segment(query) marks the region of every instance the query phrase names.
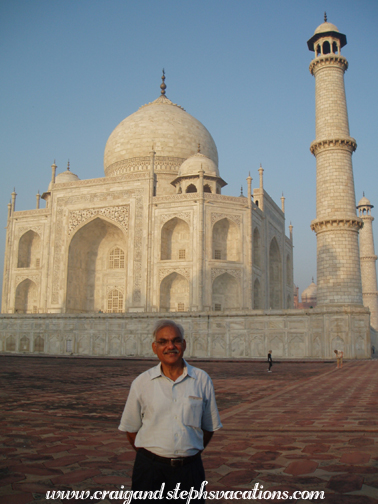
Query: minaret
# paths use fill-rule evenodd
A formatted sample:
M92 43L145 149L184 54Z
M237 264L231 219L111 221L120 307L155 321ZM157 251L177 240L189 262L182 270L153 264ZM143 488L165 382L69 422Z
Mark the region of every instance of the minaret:
M377 255L375 255L373 233L372 224L374 217L370 214L373 207L368 199L363 195L357 206L359 216L363 222L363 227L360 231L360 237L359 241L360 247L361 274L362 284L363 305L370 309L371 314L370 319L370 325L378 332L378 301L376 265Z
M358 238L358 232L362 225L361 219L356 216L355 197L352 162L352 154L356 148L356 141L350 137L344 82L344 73L348 67L348 62L341 54L341 48L346 45L346 36L340 33L336 26L328 22L325 14L324 22L316 29L312 38L307 42L309 50L315 52L315 56L310 65L310 72L315 78L316 128L316 139L312 143L310 149L316 158L317 173L316 178L316 219L311 222L311 229L317 233L317 277L318 285L317 294L318 304L353 304L362 305L362 294Z

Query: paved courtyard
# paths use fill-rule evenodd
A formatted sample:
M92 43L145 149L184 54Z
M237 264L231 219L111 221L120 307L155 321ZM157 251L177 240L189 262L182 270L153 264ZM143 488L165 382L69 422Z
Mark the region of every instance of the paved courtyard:
M272 373L267 373L265 363L250 361L189 361L207 371L213 379L224 429L216 432L203 457L209 490L251 490L257 482L266 491L324 490L326 499L310 501L331 504L378 504L378 360L346 362L342 370L336 370L333 362L284 362L274 364ZM0 420L0 503L5 504L25 504L33 502L121 502L113 500L45 500L46 492L54 490L116 490L129 488L134 455L125 438L117 429L130 384L136 375L155 364L154 360L59 358L0 356L1 403ZM284 502L269 500L256 500L253 502ZM310 502L293 498L290 502ZM232 502L225 499L211 502Z

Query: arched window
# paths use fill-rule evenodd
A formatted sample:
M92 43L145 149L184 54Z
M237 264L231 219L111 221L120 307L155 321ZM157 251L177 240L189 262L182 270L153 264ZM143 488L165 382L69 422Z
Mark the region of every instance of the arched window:
M125 254L124 252L121 248L117 247L113 249L112 249L109 255L109 269L121 269L125 268Z
M205 193L210 193L212 192L210 187L207 183L205 186L204 184L204 189L203 189Z
M122 313L123 311L123 294L117 289L113 289L108 293L107 302L107 312L110 313Z
M196 193L197 191L197 189L195 185L193 184L191 184L187 187L186 192L187 193Z
M330 53L331 51L330 43L327 41L325 41L323 45L323 54L325 55Z
M29 268L40 267L41 247L41 241L40 236L36 233L34 231L30 230L23 235L19 240L18 255L18 261L17 268Z

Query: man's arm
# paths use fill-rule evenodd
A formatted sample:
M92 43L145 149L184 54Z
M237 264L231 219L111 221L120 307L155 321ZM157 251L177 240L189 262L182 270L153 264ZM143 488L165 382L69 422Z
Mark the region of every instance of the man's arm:
M129 442L132 447L135 451L139 451L138 450L135 446L135 441L137 433L138 432L126 432L126 435Z
M207 431L202 429L203 431L203 439L204 449L207 446L211 439L214 433L215 432L209 431Z

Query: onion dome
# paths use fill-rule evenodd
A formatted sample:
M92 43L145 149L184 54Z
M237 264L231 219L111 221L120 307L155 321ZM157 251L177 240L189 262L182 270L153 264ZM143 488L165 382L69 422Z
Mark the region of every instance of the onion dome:
M104 170L106 176L114 176L132 171L148 170L151 151L155 150L155 170L162 170L177 171L184 161L191 156L200 141L202 153L218 167L218 155L215 143L211 135L202 123L186 112L183 108L169 100L165 95L166 86L164 82L165 76L163 72L163 83L161 87L161 96L151 103L143 106L137 111L123 120L112 132L106 144L104 155Z
M312 281L310 285L303 291L301 296L302 302L307 302L316 301L317 297L317 287L312 278Z
M330 32L339 32L339 31L335 25L326 21L317 27L314 33L314 35Z
M78 176L70 171L70 164L68 160L67 170L66 171L61 173L56 176L55 181L56 184L63 183L74 182L80 180Z
M357 206L357 208L362 207L364 206L373 208L373 204L372 206L370 202L363 194L363 196L359 202Z
M204 175L219 177L219 173L218 168L214 161L203 154L198 152L190 157L185 161L184 161L179 170L178 176L197 175L202 168Z

